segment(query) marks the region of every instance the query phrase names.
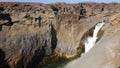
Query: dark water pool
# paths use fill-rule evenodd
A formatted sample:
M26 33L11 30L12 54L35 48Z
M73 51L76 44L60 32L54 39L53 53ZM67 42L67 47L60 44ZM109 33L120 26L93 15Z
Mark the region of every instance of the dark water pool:
M64 68L65 65L73 59L61 59L55 62L52 62L42 67L43 68Z

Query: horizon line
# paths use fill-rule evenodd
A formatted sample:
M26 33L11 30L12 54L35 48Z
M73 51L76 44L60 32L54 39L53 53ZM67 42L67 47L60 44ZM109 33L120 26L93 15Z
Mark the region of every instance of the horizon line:
M52 4L61 3L72 4L85 3L120 3L120 2L101 2L89 1L78 2L74 3L64 2L57 2L47 3L41 2L29 1L23 1L25 2L21 1L0 1L1 2L6 2L7 3L8 2L13 3L17 2L15 3L37 3L48 4Z

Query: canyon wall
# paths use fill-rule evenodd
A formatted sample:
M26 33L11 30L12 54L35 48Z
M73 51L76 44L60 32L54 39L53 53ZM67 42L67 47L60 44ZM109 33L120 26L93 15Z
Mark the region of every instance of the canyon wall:
M109 21L110 19L110 23L108 23L101 29L105 32L104 33L102 37L96 44L89 52L85 54L81 57L77 59L73 60L73 62L68 63L65 68L90 68L88 67L93 68L119 68L120 66L120 57L119 59L120 55L120 26L119 28L120 24L120 12L119 12L115 14L111 16L110 15Z
M118 3L108 3L110 4L102 3L85 3L71 4L61 3L51 4L31 3L14 3L16 2L11 3L3 2L4 3L0 3L0 57L0 67L13 68L34 68L41 67L41 65L45 64L51 61L55 61L61 57L68 58L72 58L78 56L82 51L83 53L84 47L83 42L90 32L89 30L93 28L97 22L104 20L110 22L109 18L114 14L119 12L120 10L120 4ZM114 23L109 24L114 26Z

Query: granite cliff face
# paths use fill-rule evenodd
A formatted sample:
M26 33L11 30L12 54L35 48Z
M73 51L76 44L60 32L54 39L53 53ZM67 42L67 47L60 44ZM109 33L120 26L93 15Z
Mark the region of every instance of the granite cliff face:
M62 3L52 4L48 4L28 3L0 3L0 67L9 68L36 68L40 67L45 64L52 61L55 61L62 57L67 58L72 58L78 56L84 49L83 41L91 32L96 23L102 20L107 20L105 21L111 22L109 28L113 29L112 26L113 25L117 24L119 18L118 16L110 16L116 13L116 15L117 15L120 10L120 4L118 3L112 3L108 4L102 3L88 3L70 4ZM118 28L116 27L116 29L120 29ZM106 29L108 28L103 28Z

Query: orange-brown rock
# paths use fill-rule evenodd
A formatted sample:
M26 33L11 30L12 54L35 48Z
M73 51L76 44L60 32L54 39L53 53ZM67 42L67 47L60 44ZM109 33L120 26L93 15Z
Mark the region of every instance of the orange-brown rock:
M0 3L0 68L4 68L6 66L7 68L11 67L12 68L37 68L41 67L39 64L49 59L45 59L48 58L52 55L57 54L57 56L61 57L65 57L69 58L77 56L82 52L84 47L82 42L84 34L94 27L96 23L104 19L108 20L111 15L119 11L120 9L120 4L118 3L112 3L108 4L104 3L86 3L72 4L60 3L56 4L52 4L53 7L47 4L31 3L15 3L17 2L12 3L2 2L4 3ZM111 17L111 24L115 25L119 19L116 14L114 18ZM54 56L53 55L50 61L56 57Z
M117 12L117 13L110 17L110 21L112 25L114 25L120 23L120 12Z

